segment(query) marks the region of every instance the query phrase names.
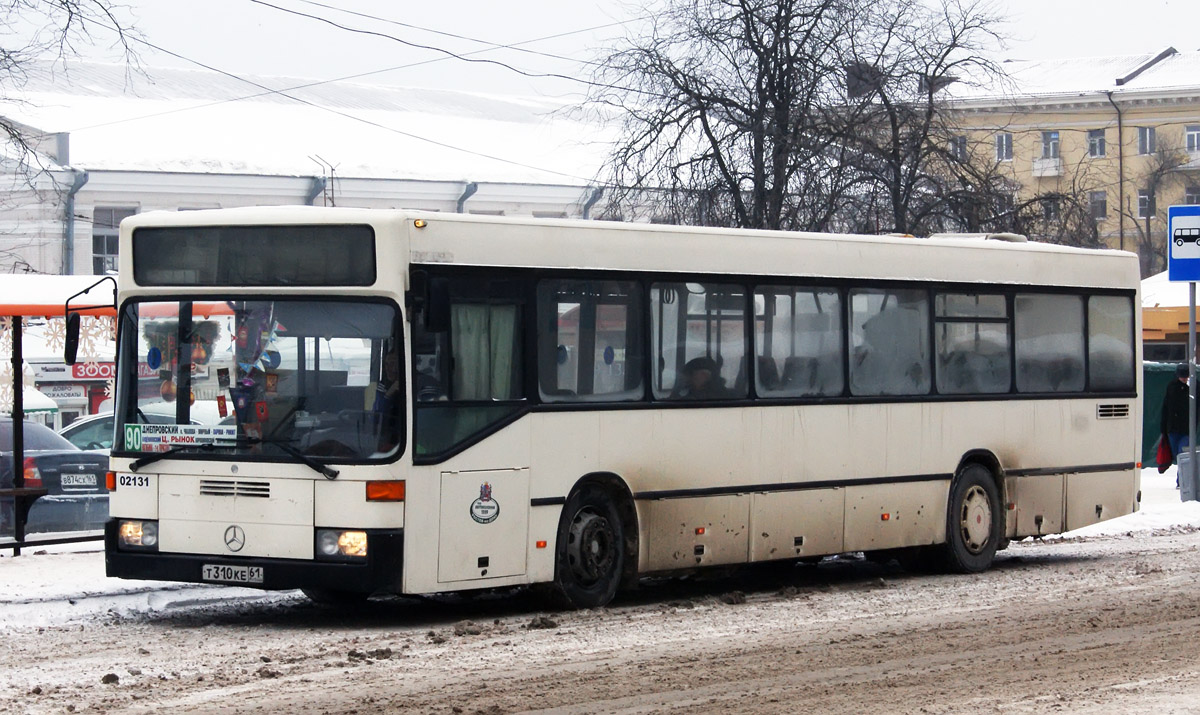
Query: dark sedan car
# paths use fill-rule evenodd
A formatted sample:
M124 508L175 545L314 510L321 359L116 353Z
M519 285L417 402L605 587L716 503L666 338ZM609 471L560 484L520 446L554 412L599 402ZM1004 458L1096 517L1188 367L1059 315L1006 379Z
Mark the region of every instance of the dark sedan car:
M81 450L49 428L36 422L24 421L24 449L22 469L26 487L40 487L48 490L48 494L38 499L30 510L26 532L94 530L102 528L108 514L108 496L105 484L105 474L108 468L107 454ZM0 488L8 489L14 487L12 418L0 418ZM14 507L12 497L0 499L0 533L10 536L13 532Z

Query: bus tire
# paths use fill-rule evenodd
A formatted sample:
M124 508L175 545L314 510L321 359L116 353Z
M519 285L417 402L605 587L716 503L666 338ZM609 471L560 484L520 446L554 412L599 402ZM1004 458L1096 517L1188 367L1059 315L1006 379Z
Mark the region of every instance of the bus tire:
M943 562L948 571L960 573L976 573L988 569L992 563L1001 538L1003 524L998 488L991 472L983 465L972 463L964 466L955 479L950 491L947 519L947 537L943 549Z
M609 492L595 484L585 484L572 494L564 507L557 535L555 578L556 589L568 605L575 608L590 608L604 606L614 598L620 585L625 565L625 526L614 499Z

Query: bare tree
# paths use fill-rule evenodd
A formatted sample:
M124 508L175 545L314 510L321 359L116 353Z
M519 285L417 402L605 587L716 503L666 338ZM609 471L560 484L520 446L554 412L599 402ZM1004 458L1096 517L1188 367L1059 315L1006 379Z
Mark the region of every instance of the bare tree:
M921 0L669 0L642 36L632 38L600 60L590 106L623 119L623 134L609 162L611 211L624 214L650 196L658 218L678 222L763 228L905 231L934 223L955 204L958 195L978 190L952 153L936 94L950 82L995 71L979 52L996 20L985 3L947 0L934 12Z
M1133 196L1127 197L1127 205L1118 208L1131 222L1136 232L1136 243L1141 265L1142 276L1147 277L1166 269L1167 223L1167 206L1160 206L1158 199L1166 188L1176 185L1180 180L1178 169L1190 161L1190 156L1177 145L1159 138L1156 151L1151 155L1142 171L1131 180L1134 189Z
M660 189L667 201L660 209L669 219L706 224L761 228L819 227L827 225L840 208L847 165L835 126L843 109L841 47L847 45L856 14L868 10L867 0L674 0L654 16L646 35L630 39L601 60L591 106L617 110L625 129L610 162L613 204L639 200L645 187Z
M875 4L870 15L859 20L864 25L851 35L853 43L848 61L852 72L869 79L856 82L861 100L847 118L842 139L852 150L849 154L869 181L873 195L883 197L887 203L874 207L880 229L904 233L917 233L946 228L948 223L979 224L979 209L990 202L994 187L986 161L974 164L967 137L958 131L941 97L944 89L956 83L995 83L1004 73L983 53L987 44L1000 38L995 29L1001 20L987 2L944 0L935 10L920 0L894 0Z

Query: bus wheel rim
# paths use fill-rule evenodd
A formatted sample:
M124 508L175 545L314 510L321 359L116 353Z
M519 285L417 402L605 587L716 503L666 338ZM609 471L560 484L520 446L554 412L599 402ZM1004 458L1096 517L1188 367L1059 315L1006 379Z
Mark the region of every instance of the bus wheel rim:
M992 531L992 514L991 503L985 490L980 485L972 485L963 497L960 527L964 547L972 554L981 553L986 547Z
M608 575L616 556L615 549L615 533L608 519L596 513L584 510L578 513L572 522L568 540L568 561L576 582L582 585L591 585L601 581Z

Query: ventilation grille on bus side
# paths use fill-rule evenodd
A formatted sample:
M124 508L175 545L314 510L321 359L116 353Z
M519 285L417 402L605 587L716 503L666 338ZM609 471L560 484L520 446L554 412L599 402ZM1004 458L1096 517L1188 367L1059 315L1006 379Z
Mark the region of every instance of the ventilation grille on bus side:
M251 497L270 498L270 483L263 481L224 480L201 479L200 484L200 494L212 496Z
M1098 419L1119 419L1128 418L1130 414L1130 408L1129 404L1101 404L1097 406L1097 415Z

